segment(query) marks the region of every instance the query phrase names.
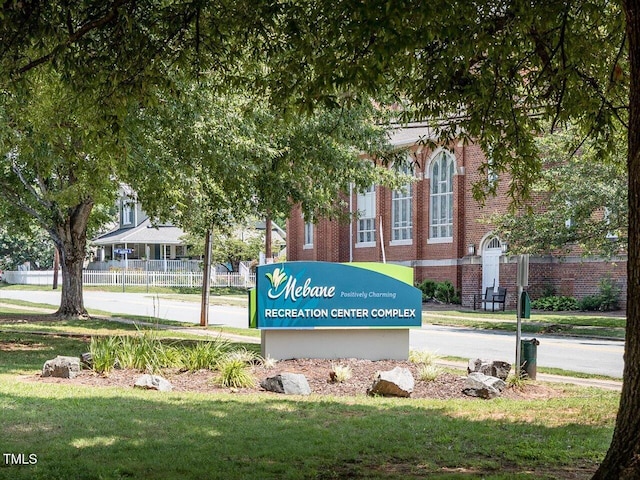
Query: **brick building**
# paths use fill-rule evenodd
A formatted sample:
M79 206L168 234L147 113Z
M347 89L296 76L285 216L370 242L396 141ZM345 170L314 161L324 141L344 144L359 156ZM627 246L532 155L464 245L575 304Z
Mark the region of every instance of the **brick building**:
M461 292L462 306L473 306L473 296L482 292L488 286L502 286L508 289L507 308L515 308L517 257L509 255L507 245L494 234L488 219L492 214L504 212L510 202L506 194L509 184L508 179L494 176L490 179L498 182L498 195L488 198L482 207L472 197L472 185L480 179L479 166L484 163L484 155L478 145L455 144L448 149L429 150L419 144L429 133L426 128L418 126L394 131L391 143L399 148L408 148L408 154L416 159L415 182L404 189L395 191L375 185L366 192L344 192L352 211L360 214L349 223L321 220L314 223L306 222L299 209L294 208L288 221L288 260L345 262L354 261L385 261L414 267L416 282L426 279L440 281L449 280ZM537 298L550 287L558 294L581 298L598 292L600 279L608 275L622 288L621 302L624 306L626 295L626 258L619 258L614 261L583 257L577 253L558 256L531 256L529 271L529 292L532 298Z

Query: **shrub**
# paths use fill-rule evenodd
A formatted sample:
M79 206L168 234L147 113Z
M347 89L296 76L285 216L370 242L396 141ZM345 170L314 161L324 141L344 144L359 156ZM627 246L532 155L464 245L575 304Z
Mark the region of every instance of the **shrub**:
M600 292L599 296L601 300L601 311L610 311L619 309L619 299L621 290L611 278L606 277L601 279L599 284Z
M419 365L417 372L418 379L425 382L430 382L435 380L440 374L442 370L438 366L434 365Z
M411 350L409 353L409 361L415 364L424 365L430 365L435 364L438 359L440 358L437 354L430 351L422 350Z
M546 297L542 297L531 302L531 307L535 309L550 311L564 311L577 310L578 308L577 300L573 297L563 296L550 296Z
M248 367L247 363L242 359L232 355L222 359L218 365L218 369L219 373L217 378L216 383L222 386L234 388L253 387L256 382Z
M422 292L422 301L425 302L434 299L444 303L462 303L459 295L455 290L455 288L450 281L438 282L428 279L416 285Z
M90 351L92 358L93 368L96 372L103 373L107 373L113 369L117 361L117 351L118 337L92 337L90 343Z
M330 373L330 379L335 382L342 383L348 380L352 377L352 372L351 368L347 365L348 366L340 365L332 365L332 370Z
M216 368L218 363L229 350L229 342L225 340L219 340L198 342L193 345L186 345L181 347L178 359L180 368L190 371L195 371L203 369L207 369L212 370Z
M578 309L585 311L608 311L617 310L619 307L619 298L621 290L613 281L612 279L605 277L600 280L599 287L599 293L595 295L587 296L581 299L578 303Z
M453 303L453 300L456 295L455 289L452 283L448 281L443 282L439 282L436 286L434 297L435 299L444 303Z
M437 282L427 279L416 286L422 291L422 298L424 302L431 299L434 297L436 288Z
M591 295L582 298L578 302L578 309L582 311L596 311L600 310L601 303L599 295Z

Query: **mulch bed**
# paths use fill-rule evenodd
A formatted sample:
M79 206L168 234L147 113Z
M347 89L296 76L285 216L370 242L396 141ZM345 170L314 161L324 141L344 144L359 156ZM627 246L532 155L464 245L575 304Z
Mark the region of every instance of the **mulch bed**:
M274 367L268 369L262 366L252 366L253 374L257 381L254 388L237 388L220 387L215 384L216 372L205 370L193 372L182 372L175 370L165 370L160 374L172 383L173 391L183 392L253 394L278 395L266 391L259 386L259 380L284 372L305 374L313 395L349 397L365 396L375 377L377 372L391 370L396 367L408 368L416 379L415 386L410 398L447 399L460 399L479 400L463 394L465 376L442 372L434 381L427 382L418 380L417 366L411 362L399 361L374 361L358 359L325 360L321 359L293 359L278 361ZM31 381L83 385L95 387L114 387L131 388L142 372L126 369L112 371L107 374L99 374L89 370L83 370L75 379L45 378L35 375L23 378ZM515 399L548 398L562 396L562 390L542 384L527 382L523 388L506 388L501 397ZM335 365L350 366L352 377L343 382L331 382L330 373Z

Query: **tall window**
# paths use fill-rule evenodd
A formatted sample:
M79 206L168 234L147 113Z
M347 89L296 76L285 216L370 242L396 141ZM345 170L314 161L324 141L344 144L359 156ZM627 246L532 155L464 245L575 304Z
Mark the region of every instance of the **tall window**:
M372 243L376 241L375 232L376 199L375 186L373 185L361 193L358 193L357 200L357 208L359 216L358 222L357 239L357 243Z
M314 225L312 222L305 221L304 226L304 241L303 248L311 248L313 247Z
M410 183L397 190L392 191L392 241L412 240L412 208L413 184ZM412 174L411 168L408 165L402 172L408 175Z
M123 200L122 205L122 225L130 225L134 223L134 208L135 204L127 200Z
M431 165L430 202L430 239L444 239L453 237L453 192L454 158L452 154L442 150L433 161Z

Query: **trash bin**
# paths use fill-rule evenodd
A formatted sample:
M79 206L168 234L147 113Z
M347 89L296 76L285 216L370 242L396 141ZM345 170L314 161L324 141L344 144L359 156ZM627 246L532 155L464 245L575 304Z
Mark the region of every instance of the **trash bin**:
M535 380L537 371L537 348L539 341L534 338L532 339L521 339L520 344L521 355L520 364L521 362L520 369L521 375L525 374L531 379Z

